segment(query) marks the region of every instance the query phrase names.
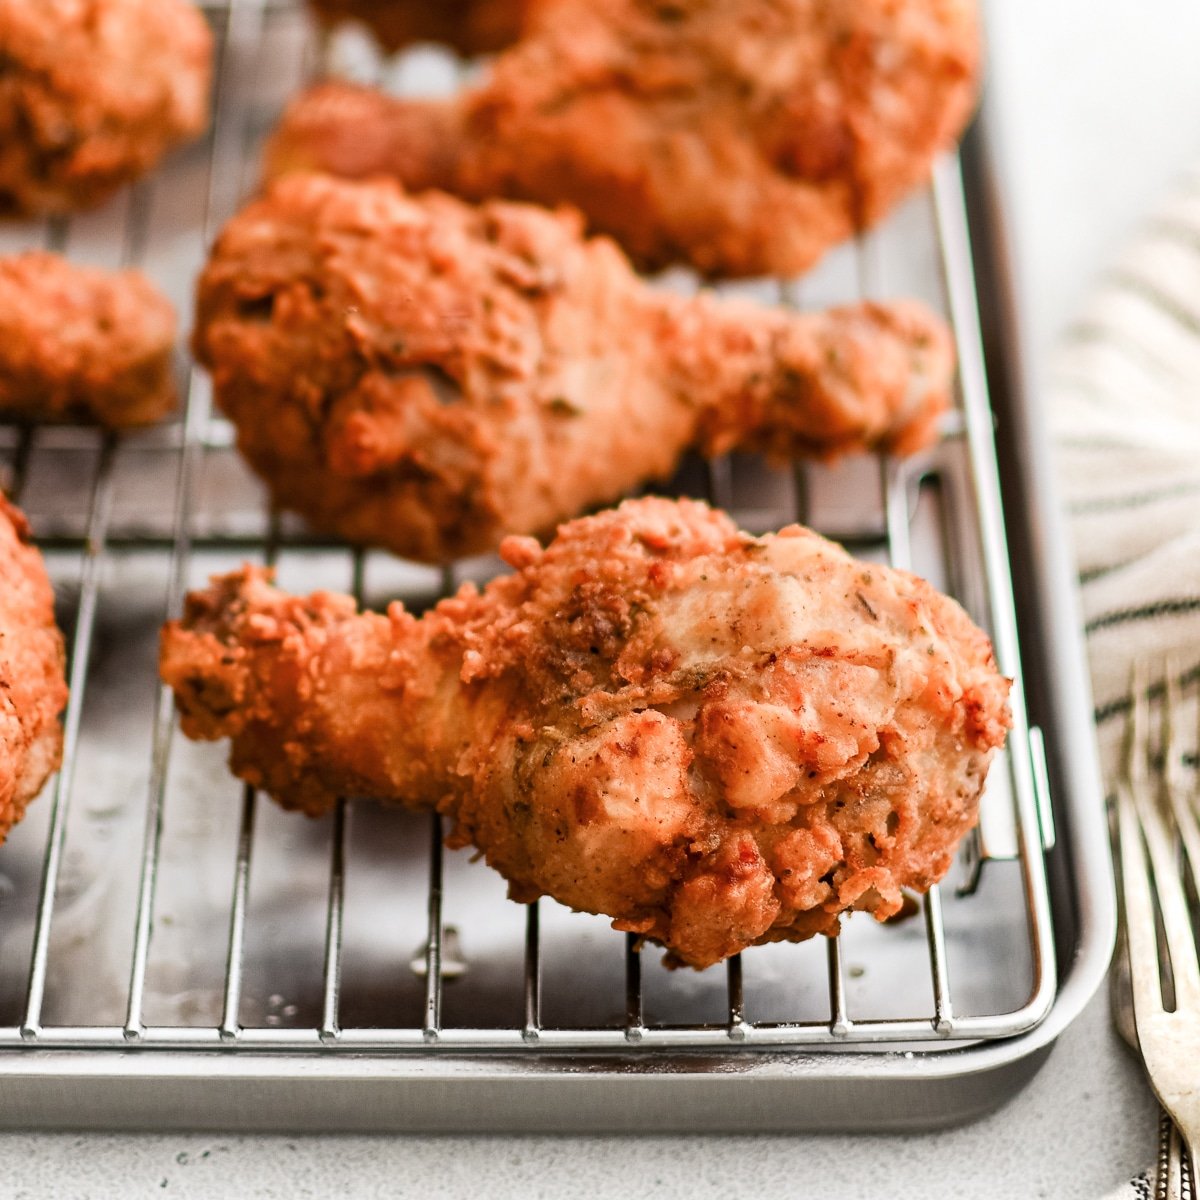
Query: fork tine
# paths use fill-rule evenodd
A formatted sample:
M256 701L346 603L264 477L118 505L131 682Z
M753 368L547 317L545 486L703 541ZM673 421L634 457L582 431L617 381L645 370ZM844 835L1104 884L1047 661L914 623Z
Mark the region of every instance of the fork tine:
M1164 766L1163 777L1172 793L1182 787L1184 779L1183 769L1184 765L1183 754L1178 735L1178 723L1181 706L1181 693L1182 679L1177 658L1172 654L1165 659L1164 670L1164 689L1165 699L1164 722L1165 727L1164 746Z
M1178 830L1185 850L1186 868L1190 875L1194 891L1200 896L1200 822L1197 818L1197 795L1194 783L1189 787L1182 770L1183 764L1182 754L1174 753L1172 765L1173 769L1167 773L1168 794ZM1170 679L1168 696L1178 712L1178 697L1181 684L1179 672L1174 670Z
M1175 842L1169 822L1168 805L1173 809L1181 790L1177 760L1179 756L1176 722L1179 710L1179 687L1174 676L1173 664L1167 663L1166 700L1164 712L1164 769L1162 783L1156 794L1149 788L1136 789L1134 795L1154 874L1154 883L1170 955L1177 1009L1200 1009L1200 967Z
M1139 1020L1163 1008L1159 958L1148 863L1142 839L1135 794L1144 785L1148 730L1148 706L1142 669L1135 661L1131 685L1131 707L1127 733L1125 769L1117 786L1117 801L1122 885L1135 1012Z
M1146 783L1150 741L1149 722L1149 695L1144 665L1136 658L1132 666L1130 687L1131 701L1130 716L1126 734L1124 779L1135 789L1143 787Z
M1200 894L1200 827L1194 806L1180 789L1171 789L1171 799L1173 808L1189 862L1194 888Z

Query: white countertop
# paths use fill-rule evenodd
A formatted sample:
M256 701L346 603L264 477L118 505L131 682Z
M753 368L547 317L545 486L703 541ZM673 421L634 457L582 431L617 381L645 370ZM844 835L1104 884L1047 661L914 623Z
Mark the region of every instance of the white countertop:
M1112 1032L1103 994L1062 1037L1048 1064L1028 1088L998 1114L961 1130L899 1137L514 1138L510 1137L292 1137L40 1135L0 1135L0 1193L16 1198L183 1197L419 1197L436 1196L646 1198L771 1195L938 1200L951 1197L1094 1199L1147 1166L1153 1150L1156 1116L1138 1066ZM1200 5L1190 0L1134 5L1122 0L996 0L992 5L993 87L1004 113L1002 151L1009 168L1023 297L1040 358L1106 258L1183 165L1200 154L1200 74L1195 67L1195 47L1200 44Z

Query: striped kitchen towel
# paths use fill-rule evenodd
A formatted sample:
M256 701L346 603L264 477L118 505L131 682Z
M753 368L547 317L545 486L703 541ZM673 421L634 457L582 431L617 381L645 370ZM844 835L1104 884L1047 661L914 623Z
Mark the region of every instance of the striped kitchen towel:
M1186 686L1183 692L1195 706L1200 678L1200 171L1185 177L1096 289L1080 318L1069 328L1051 364L1047 398L1062 487L1075 541L1103 767L1110 789L1117 776L1123 745L1133 663L1140 660L1148 681L1154 682L1168 658ZM1112 1200L1145 1200L1167 1194L1156 1163L1113 1195ZM1191 730L1192 762L1200 763L1200 715L1193 706L1180 725Z
M1096 289L1088 306L1067 332L1052 362L1046 399L1077 556L1105 778L1112 781L1120 752L1133 661L1141 659L1152 677L1167 654L1173 655L1180 675L1196 677L1200 663L1200 168L1186 177Z

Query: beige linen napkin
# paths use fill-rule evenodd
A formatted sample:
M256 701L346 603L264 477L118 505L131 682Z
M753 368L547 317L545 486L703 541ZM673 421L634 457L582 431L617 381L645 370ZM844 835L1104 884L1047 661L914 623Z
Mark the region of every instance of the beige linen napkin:
M1049 418L1057 448L1061 480L1077 553L1105 778L1113 779L1121 739L1132 665L1139 658L1153 668L1168 651L1178 654L1181 674L1200 663L1200 172L1190 173L1099 285L1080 318L1069 328L1052 364L1048 390Z
M1076 546L1103 768L1110 789L1116 776L1124 733L1132 666L1140 659L1150 680L1161 674L1164 658L1170 653L1193 706L1191 721L1185 712L1182 727L1196 729L1195 701L1200 665L1200 171L1189 173L1101 282L1078 320L1069 328L1052 362L1047 394L1060 478ZM1113 1195L1148 1198L1157 1194L1156 1170L1152 1167ZM1198 733L1189 741L1195 764Z

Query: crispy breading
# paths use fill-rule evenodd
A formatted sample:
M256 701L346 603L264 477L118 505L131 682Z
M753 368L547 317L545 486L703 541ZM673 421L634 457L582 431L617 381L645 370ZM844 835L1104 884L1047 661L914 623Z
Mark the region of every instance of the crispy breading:
M498 196L578 206L594 231L613 235L641 268L687 262L709 276L790 275L805 271L832 245L879 220L928 177L933 160L956 141L975 106L980 62L979 21L973 0L558 0L535 11L527 36L500 57L479 83L452 101L401 100L345 83L324 83L292 102L267 152L268 175L316 169L360 176L392 174L412 189L436 187L478 199Z
M492 53L513 43L520 36L529 13L540 0L381 0L309 0L320 21L328 25L336 25L346 20L355 20L368 26L385 51L393 52L417 42L443 43L468 56Z
M1007 682L997 671L988 640L957 605L911 574L856 561L835 545L797 525L762 539L739 533L727 517L698 503L649 498L565 525L545 551L529 538L510 538L501 551L515 572L478 591L469 584L419 620L395 603L385 615L358 612L350 597L325 593L299 598L276 591L266 570L249 566L188 597L183 618L164 629L160 671L176 695L187 736L232 739L232 770L285 805L320 815L343 795L444 812L454 821L451 845L478 847L521 902L544 894L667 946L672 962L703 968L757 943L836 933L843 911L864 908L881 920L901 909L901 888L926 889L947 871L958 842L974 822L987 768L1008 727Z
M23 816L29 802L39 793L49 775L60 766L63 733L58 718L67 700L63 639L54 622L53 594L40 554L30 541L29 529L23 514L0 493L0 842Z
M217 403L237 425L240 448L283 508L297 511L320 529L432 562L493 548L505 533L548 534L561 521L672 471L684 450L763 449L780 458L808 454L828 457L864 449L912 450L930 441L948 400L953 368L951 341L942 321L915 303L861 304L808 316L704 295L690 298L647 288L607 239L583 240L576 215L501 201L474 207L439 193L408 197L391 181L350 182L320 175L285 178L227 225L199 282L195 354L212 372Z
M185 0L0 0L0 213L63 213L99 204L118 187L149 172L170 149L200 134L207 123L212 57L212 34L198 10Z
M163 417L177 401L171 363L177 323L172 305L139 271L110 272L77 266L56 255L37 251L0 259L0 418L44 422L87 421L118 429L146 424Z

